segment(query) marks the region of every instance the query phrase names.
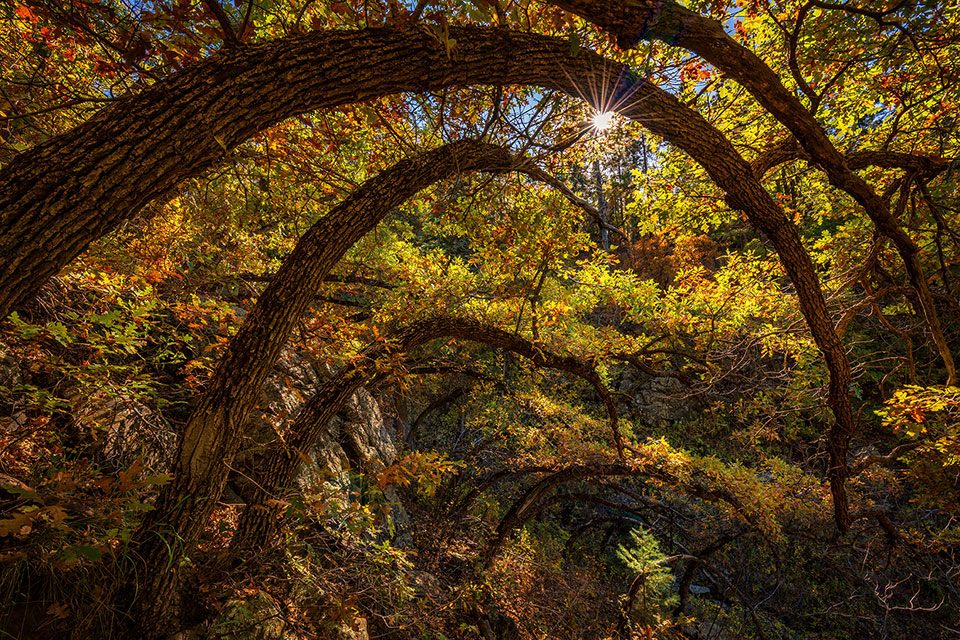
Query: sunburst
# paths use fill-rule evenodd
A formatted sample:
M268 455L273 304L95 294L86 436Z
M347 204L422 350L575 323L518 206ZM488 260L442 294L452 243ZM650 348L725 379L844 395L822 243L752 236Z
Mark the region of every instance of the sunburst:
M602 132L605 131L611 127L615 113L612 111L605 111L603 112L596 112L591 119L591 124L594 130L598 132Z

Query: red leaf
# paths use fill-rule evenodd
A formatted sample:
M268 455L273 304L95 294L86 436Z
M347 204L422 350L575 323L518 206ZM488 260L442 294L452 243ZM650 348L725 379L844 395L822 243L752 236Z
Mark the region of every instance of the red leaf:
M16 15L22 19L27 20L34 24L38 23L39 17L31 11L31 9L25 6L18 6L15 10Z

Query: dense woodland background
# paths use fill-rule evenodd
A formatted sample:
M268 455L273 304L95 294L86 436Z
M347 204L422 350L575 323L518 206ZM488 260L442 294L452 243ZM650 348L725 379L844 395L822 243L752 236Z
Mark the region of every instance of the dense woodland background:
M401 4L393 0L6 0L0 9L0 638L524 639L549 638L831 639L960 637L960 398L954 356L960 348L960 133L960 7L955 0L603 0L446 0Z

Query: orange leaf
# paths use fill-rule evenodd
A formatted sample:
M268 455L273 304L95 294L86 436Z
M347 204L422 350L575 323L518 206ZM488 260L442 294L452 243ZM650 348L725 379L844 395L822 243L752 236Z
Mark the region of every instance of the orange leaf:
M27 20L34 24L38 23L39 17L31 11L31 9L25 6L18 6L15 10L16 15L22 19Z

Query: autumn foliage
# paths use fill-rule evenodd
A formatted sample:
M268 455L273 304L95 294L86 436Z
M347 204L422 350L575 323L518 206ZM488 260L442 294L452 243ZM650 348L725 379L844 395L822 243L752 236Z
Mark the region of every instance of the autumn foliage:
M0 636L16 638L391 638L400 639L946 637L959 626L960 397L954 359L960 345L960 198L957 188L960 9L950 2L827 2L808 0L337 2L302 0L15 0L0 7L0 487Z

